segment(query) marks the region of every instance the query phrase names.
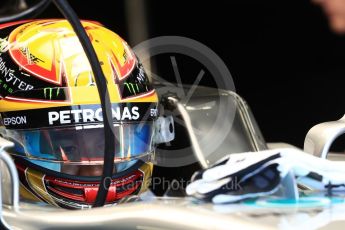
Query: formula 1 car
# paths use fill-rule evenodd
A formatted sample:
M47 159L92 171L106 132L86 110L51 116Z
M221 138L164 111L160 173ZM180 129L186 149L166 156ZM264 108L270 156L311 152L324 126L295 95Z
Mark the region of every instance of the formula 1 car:
M328 196L320 191L305 187L296 188L293 182L295 178L287 177L281 185L278 192L274 195L255 200L250 199L240 203L230 204L213 204L197 200L177 192L173 184L163 196L155 196L153 192L146 192L139 197L135 196L114 206L100 208L68 211L39 202L26 201L19 199L19 183L16 169L12 160L6 152L6 147L12 144L1 137L2 150L1 155L2 202L1 218L4 224L11 229L96 229L131 229L140 228L151 229L155 228L172 229L190 228L195 229L226 229L230 226L241 227L248 229L283 229L292 228L301 229L307 226L311 229L317 229L323 227L340 228L344 220L344 197L335 192L332 196ZM185 160L199 159L200 162L215 162L224 149L228 153L255 151L284 147L295 148L283 143L272 143L267 146L262 137L254 119L244 101L235 93L203 87L198 87L195 94L187 105L182 105L174 99L175 109L181 109L174 115L190 121L203 121L203 125L212 126L214 117L208 123L206 113L201 113L202 107L211 102L215 102L219 92L232 103L236 111L234 124L230 129L228 133L222 132L226 137L219 147L206 155L197 152L200 147L195 148L194 144L199 144L204 149L202 141L193 144L189 152L185 150L178 157ZM306 138L305 149L314 155L327 156L329 147L335 137L343 133L343 120L321 124L313 128ZM171 146L158 148L157 153L156 164L162 165L172 157L169 153L169 149L175 149L179 146L169 145ZM188 133L184 138L191 139L197 134L184 126L185 120L180 124L176 123L176 133ZM330 158L336 160L342 159L340 154L329 154ZM193 105L194 109L184 114L188 107ZM187 177L191 175L190 170L185 170ZM176 154L175 150L170 150L170 154ZM169 169L176 170L177 166ZM209 129L213 127L203 127ZM213 109L217 110L215 105Z

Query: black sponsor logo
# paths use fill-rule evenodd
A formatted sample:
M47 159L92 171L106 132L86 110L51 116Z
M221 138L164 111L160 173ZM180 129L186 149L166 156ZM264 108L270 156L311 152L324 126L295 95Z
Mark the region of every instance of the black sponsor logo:
M37 64L37 63L42 62L44 63L45 62L41 59L40 59L31 53L29 52L27 47L20 47L19 49L22 53L27 58L29 62Z

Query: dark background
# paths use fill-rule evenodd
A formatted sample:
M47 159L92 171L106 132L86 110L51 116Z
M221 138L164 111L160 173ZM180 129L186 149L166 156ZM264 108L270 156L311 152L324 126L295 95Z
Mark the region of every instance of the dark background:
M306 133L313 125L325 121L338 119L344 114L345 102L344 94L345 78L345 38L332 33L328 27L327 21L321 10L308 0L270 1L248 1L244 0L208 1L163 0L131 0L135 6L139 1L144 1L144 8L148 21L148 38L165 35L173 35L189 37L203 43L219 55L227 65L232 74L237 92L247 100L267 141L270 142L283 141L302 147ZM81 18L86 19L97 20L120 35L126 40L130 41L127 12L125 0L107 1L70 0L71 3ZM52 5L41 17L61 17ZM139 41L131 41L130 46L135 46Z

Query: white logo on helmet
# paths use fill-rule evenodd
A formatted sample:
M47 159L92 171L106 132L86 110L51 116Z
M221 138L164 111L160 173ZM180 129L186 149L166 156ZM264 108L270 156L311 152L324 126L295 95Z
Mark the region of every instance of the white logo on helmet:
M11 117L5 118L4 117L3 122L5 126L12 125L20 125L25 124L27 123L26 116L17 116L15 117Z
M66 124L77 123L96 122L103 121L102 109L100 108L96 110L91 109L71 110L53 111L48 112L49 125L57 124ZM125 107L121 110L119 107L115 109L112 108L112 115L113 119L115 119L119 121L124 120L138 120L140 116L139 113L139 107L135 106L130 109L127 107Z

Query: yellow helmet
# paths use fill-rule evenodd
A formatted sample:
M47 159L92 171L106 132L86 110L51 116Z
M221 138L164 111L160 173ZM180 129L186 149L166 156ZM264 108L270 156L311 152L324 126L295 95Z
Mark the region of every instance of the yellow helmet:
M102 110L91 67L80 43L72 28L66 20L47 19L47 20L23 21L0 25L0 108L2 127L0 132L3 137L15 143L15 147L10 150L17 166L22 187L22 195L33 197L57 206L69 208L91 207L95 200L102 170L104 146ZM153 169L150 161L153 151L154 120L156 119L158 98L148 79L143 67L127 43L116 34L96 22L84 21L82 23L94 47L106 79L112 105L112 114L116 138L115 167L107 199L107 204L115 203L126 196L138 194L146 190Z

